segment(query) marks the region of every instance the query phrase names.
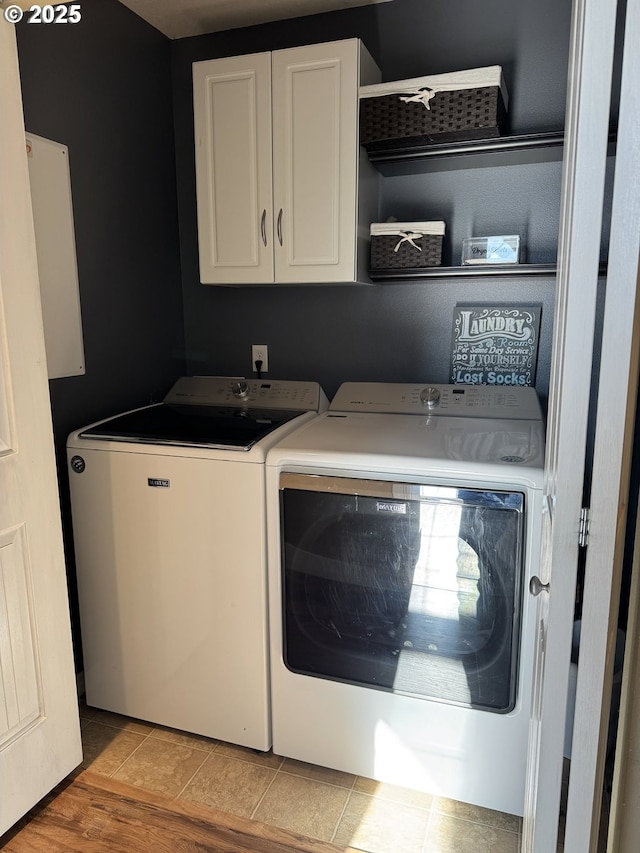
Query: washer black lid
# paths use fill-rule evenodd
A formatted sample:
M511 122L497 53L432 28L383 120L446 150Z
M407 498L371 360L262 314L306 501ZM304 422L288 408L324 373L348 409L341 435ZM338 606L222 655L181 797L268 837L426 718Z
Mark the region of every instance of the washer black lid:
M82 431L79 436L97 439L183 446L194 446L218 449L249 450L253 445L281 425L300 415L301 411L296 411L189 405L172 405L161 403L121 415Z

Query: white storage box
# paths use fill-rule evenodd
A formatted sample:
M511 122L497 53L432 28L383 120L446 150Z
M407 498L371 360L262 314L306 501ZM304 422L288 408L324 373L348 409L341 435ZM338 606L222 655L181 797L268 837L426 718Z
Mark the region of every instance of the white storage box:
M520 239L518 235L497 235L492 236L467 238L463 240L462 265L518 264L520 260Z

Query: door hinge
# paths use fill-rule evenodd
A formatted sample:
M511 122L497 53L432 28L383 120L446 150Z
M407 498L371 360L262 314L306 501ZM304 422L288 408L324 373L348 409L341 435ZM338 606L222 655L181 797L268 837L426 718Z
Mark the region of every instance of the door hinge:
M580 511L578 543L579 547L587 547L589 535L590 513L590 508L584 507Z

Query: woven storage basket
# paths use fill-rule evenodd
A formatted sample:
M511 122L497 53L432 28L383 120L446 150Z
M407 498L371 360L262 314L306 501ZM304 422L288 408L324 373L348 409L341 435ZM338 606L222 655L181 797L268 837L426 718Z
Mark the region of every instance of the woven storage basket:
M372 224L371 229L370 269L407 269L440 266L442 262L442 249L445 227L444 222L425 222Z
M361 88L360 93L360 143L371 150L392 145L400 147L433 143L497 137L505 132L507 121L507 95L499 65L486 69L479 69L447 75L438 75Z

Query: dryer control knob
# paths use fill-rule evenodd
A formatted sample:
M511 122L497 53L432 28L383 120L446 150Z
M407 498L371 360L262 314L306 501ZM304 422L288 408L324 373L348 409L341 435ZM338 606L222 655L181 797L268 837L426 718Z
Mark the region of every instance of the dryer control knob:
M232 391L233 395L237 397L242 399L247 397L249 393L249 387L248 383L244 381L239 381L241 382L234 383L232 387Z
M421 391L420 398L421 403L429 409L434 409L439 405L441 396L440 390L432 386L428 386Z

